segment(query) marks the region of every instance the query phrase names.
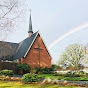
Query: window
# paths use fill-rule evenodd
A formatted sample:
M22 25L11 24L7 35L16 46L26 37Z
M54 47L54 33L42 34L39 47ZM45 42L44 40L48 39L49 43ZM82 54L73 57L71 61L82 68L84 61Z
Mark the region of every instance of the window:
M21 64L21 59L19 59L19 64Z

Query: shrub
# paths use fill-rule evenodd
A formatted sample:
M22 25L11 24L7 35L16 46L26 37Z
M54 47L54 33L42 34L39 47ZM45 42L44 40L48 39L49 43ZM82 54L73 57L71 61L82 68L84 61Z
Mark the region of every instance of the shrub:
M17 70L21 70L22 68L22 64L17 64L16 67Z
M19 70L23 70L23 73L25 73L32 68L28 65L30 64L24 63L22 64L17 64L16 69Z
M45 67L44 69L43 67L43 73L46 74L50 74L54 73L52 70L52 68Z
M29 82L35 82L39 80L37 75L34 73L26 73L28 74L24 74L22 78L22 81Z
M53 71L54 71L54 69L58 67L57 65L53 64L51 68L50 66L50 70Z
M5 76L9 75L13 75L13 71L11 70L6 69L1 71L0 72L1 75L7 75Z
M38 73L42 73L43 72L43 68L41 67L37 67L35 69L37 74Z
M43 71L49 72L51 70L47 67L43 68Z
M52 68L44 67L46 68L40 67L35 67L36 73L41 74L49 74L54 73Z
M49 69L49 67L45 67L45 68L38 66L40 67L31 68L31 72L33 73L40 74L50 74L54 73L54 67L50 67Z
M32 68L28 65L30 64L24 63L22 65L23 72L24 70L25 72L31 69Z

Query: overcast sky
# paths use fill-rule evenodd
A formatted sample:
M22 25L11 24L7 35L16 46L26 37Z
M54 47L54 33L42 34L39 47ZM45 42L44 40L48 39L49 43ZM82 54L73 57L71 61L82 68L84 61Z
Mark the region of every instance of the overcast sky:
M27 0L25 1L26 5L25 7L27 10L24 18L26 19L25 23L23 22L19 22L19 26L18 24L14 29L16 29L9 35L7 40L13 42L19 42L28 37L28 32L27 34L29 23L29 17L30 13L29 11L31 7L32 13L31 11L32 19L33 30L35 33L38 29L39 30L50 52L53 58L53 62L56 63L56 62L59 58L60 55L63 50L64 52L65 47L71 44L77 43L85 45L88 43L88 26L87 26L76 32L74 32L63 38L55 44L54 41L58 39L62 36L70 31L75 29L81 27L81 25L84 25L88 23L88 0ZM53 42L54 44L51 48L50 46Z

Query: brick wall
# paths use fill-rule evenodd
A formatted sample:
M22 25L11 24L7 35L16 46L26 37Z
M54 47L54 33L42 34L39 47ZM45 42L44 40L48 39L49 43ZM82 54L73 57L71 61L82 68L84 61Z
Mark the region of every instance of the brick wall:
M45 66L50 67L51 67L51 57L48 52L40 36L41 35L38 35L31 48L26 57L27 58L22 59L24 58L21 59L21 63L27 63L32 67L37 66L38 68L39 64L39 56L40 56L40 66L43 67L47 67ZM34 48L38 48L38 42L40 46L41 49L42 47L42 50L40 50L40 55L37 55L39 54L39 53L37 49Z

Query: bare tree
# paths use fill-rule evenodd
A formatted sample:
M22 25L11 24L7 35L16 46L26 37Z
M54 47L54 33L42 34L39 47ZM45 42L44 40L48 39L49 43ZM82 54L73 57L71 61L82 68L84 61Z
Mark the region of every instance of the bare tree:
M24 5L23 4L24 0L20 1L21 0L17 1L19 0L1 0L0 3L0 39L6 38L6 37L9 31L10 33L13 28L14 30L14 26L17 20L17 19L22 18L21 16L24 10L25 9L20 7Z
M12 20L13 20L13 18L11 14L12 14L12 12L14 11L14 8L16 8L17 7L17 1L14 1L14 0L7 0L6 2L5 0L2 0L2 2L0 1L0 30L7 30L7 27L9 29L12 26ZM9 28L8 27L9 27Z

